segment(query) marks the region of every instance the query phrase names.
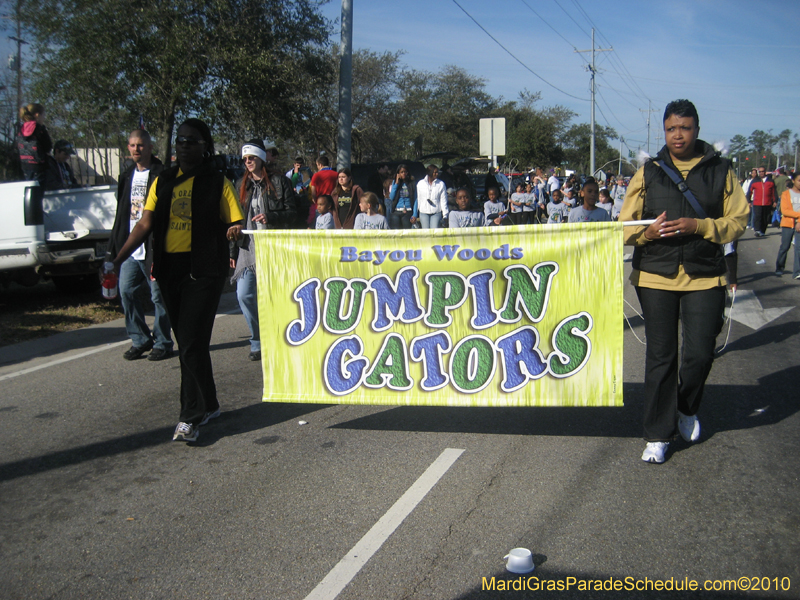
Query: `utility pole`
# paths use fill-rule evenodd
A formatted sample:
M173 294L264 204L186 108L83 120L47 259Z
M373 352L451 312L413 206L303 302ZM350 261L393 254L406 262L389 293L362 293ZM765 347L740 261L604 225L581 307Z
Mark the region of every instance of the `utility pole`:
M352 0L342 0L341 34L340 53L339 106L338 137L337 164L338 168L349 168L351 164L352 105L352 39L353 7Z
M591 52L592 56L591 65L587 65L587 69L591 75L591 129L590 152L590 173L593 177L595 173L595 145L596 140L595 123L595 75L596 71L595 64L595 52L609 51L613 51L613 47L607 49L595 48L595 42L594 37L595 31L592 27L592 46L591 50L574 50L578 53Z
M619 161L618 176L621 175L622 157L622 147L624 143L624 140L621 136L619 139Z
M650 154L650 113L658 112L651 108L651 101L648 101L648 110L639 109L639 111L643 113L647 113L647 153Z
M22 67L21 46L28 43L22 39L21 24L21 0L17 0L13 17L5 16L3 18L13 18L16 25L16 36L9 36L9 39L17 43L17 53L15 59L9 61L9 65L10 69L16 71L16 89L17 95L16 104L16 108L14 112L14 122L17 122L19 118L19 110L22 105Z

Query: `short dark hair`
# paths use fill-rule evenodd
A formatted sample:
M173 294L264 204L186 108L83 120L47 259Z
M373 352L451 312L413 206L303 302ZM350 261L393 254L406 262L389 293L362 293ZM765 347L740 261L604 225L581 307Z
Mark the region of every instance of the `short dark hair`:
M685 117L694 117L696 127L699 127L699 116L696 108L692 102L686 99L679 99L671 102L667 105L664 112L663 121L664 123L670 116Z
M138 128L140 129L135 129L131 131L129 135L129 139L134 137L142 140L147 143L152 143L152 139L149 133L144 129Z
M320 155L316 160L317 164L320 165L324 167L328 167L330 165L328 157L325 155Z
M294 159L294 163L298 163L303 164L304 162L304 158L299 156Z

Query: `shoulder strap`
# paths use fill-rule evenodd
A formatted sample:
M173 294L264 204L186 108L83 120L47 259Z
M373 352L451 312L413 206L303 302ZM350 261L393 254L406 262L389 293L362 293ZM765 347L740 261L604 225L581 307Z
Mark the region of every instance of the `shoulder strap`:
M707 215L694 196L686 183L675 171L662 162L656 161L652 161L663 170L676 185L695 211L698 216L703 219L708 218Z

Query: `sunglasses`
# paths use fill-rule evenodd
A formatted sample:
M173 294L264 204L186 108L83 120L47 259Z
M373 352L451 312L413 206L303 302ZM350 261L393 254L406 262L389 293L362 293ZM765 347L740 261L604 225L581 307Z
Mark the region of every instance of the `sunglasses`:
M196 145L205 143L205 140L184 136L178 136L175 140L176 145L182 144L189 145Z

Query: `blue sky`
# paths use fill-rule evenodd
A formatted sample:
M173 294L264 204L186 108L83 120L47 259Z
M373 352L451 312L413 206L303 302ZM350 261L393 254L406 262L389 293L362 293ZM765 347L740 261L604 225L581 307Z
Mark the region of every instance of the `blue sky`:
M655 153L665 104L676 98L689 98L698 107L701 128L700 137L708 142L727 141L736 134L747 136L757 129L800 133L800 78L796 75L800 56L800 36L796 35L797 0L664 0L660 2L619 0L601 2L582 0L455 0L482 26L549 86L521 65L483 31L453 0L408 0L401 2L385 0L354 0L353 47L377 51L405 51L402 61L409 67L433 72L450 63L486 80L489 94L515 100L522 89L541 92L540 108L559 104L579 113L574 122L590 122L590 78L585 69L592 55L573 51L591 49L591 27L596 27L595 44L599 49L613 47L614 52L597 52L597 123L614 127L632 149L646 146L648 100L652 102L651 149ZM325 16L336 21L335 38L338 44L341 3L335 0L323 6Z

